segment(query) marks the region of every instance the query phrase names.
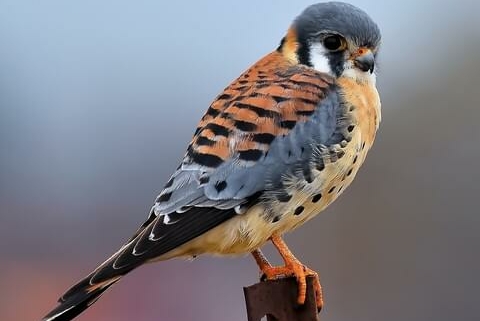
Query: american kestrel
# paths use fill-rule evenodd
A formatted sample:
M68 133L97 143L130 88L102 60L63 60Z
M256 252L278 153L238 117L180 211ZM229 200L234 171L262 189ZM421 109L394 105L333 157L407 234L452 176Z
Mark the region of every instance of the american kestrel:
M145 263L179 257L192 257L203 254L224 255L252 253L264 276L269 280L282 276L295 276L298 283L298 303L303 304L306 296L306 276L314 276L318 309L323 305L320 283L316 273L302 264L289 250L281 237L318 214L337 198L352 181L373 143L380 120L380 100L376 87L375 62L381 39L379 28L365 12L349 4L337 2L313 4L303 11L293 22L277 49L259 60L217 96L202 118L188 147L185 156L157 198L146 221L120 249L85 278L65 293L59 300L60 304L43 319L49 321L70 320L94 303L104 291L117 282L127 273ZM284 266L271 266L259 248L270 239L285 262Z

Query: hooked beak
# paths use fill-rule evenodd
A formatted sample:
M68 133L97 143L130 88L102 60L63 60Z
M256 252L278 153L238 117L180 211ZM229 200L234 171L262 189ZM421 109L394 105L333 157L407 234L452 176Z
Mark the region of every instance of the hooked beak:
M358 68L364 72L370 71L368 72L373 73L375 65L375 58L371 50L361 48L357 53L356 57L354 59L354 65Z

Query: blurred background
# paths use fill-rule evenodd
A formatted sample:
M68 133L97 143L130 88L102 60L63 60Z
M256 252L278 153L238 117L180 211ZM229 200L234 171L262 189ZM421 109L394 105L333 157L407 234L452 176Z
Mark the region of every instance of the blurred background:
M146 218L152 202L178 163L198 121L213 98L248 66L277 46L290 21L312 1L120 1L0 0L0 320L38 320L56 304L57 297L119 247ZM480 67L480 1L398 1L394 3L371 1L351 1L369 13L382 29L383 41L378 82L383 104L383 120L377 142L353 185L327 211L286 238L292 249L307 264L320 272L327 303L321 320L355 321L396 320L478 320L480 276L480 217L478 210L480 143L480 100L478 95ZM258 271L251 257L233 259L202 257L192 262L177 260L142 267L127 277L77 320L156 320L220 320L245 321L246 317L242 287L257 282ZM279 261L271 247L266 252Z

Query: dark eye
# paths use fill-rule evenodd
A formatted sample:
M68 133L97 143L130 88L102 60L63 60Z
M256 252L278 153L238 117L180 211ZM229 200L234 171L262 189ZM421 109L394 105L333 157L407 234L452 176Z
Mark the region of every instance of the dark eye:
M323 40L323 44L325 48L331 51L335 51L339 50L343 46L343 42L341 37L337 35L332 35L325 37Z

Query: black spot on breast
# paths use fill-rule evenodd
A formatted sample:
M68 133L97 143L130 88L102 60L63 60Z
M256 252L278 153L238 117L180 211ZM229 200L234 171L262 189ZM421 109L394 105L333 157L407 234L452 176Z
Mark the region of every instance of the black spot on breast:
M224 190L227 186L227 182L225 181L220 181L215 184L215 187L218 193L219 193Z
M312 202L315 203L316 203L322 198L322 194L321 193L317 193L319 194L314 195L312 199Z
M335 190L336 186L333 186L333 188L332 186L328 192L330 194Z
M280 216L275 216L272 221L272 223L275 223L279 221L280 220Z
M338 193L340 193L343 188L343 186L340 186L340 187L337 192Z
M295 209L294 214L295 215L299 215L304 211L304 207L303 206L299 206Z
M347 127L348 132L352 132L354 130L355 126L353 125L351 125Z
M347 173L347 176L350 176L352 174L353 168L350 168Z
M353 160L353 164L355 164L357 162L358 156L359 155L356 155Z

